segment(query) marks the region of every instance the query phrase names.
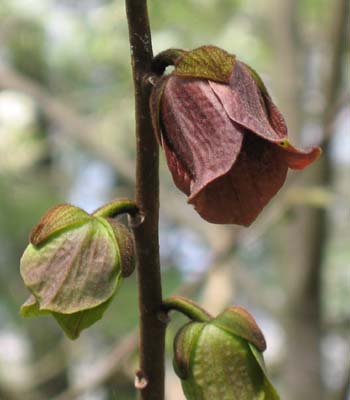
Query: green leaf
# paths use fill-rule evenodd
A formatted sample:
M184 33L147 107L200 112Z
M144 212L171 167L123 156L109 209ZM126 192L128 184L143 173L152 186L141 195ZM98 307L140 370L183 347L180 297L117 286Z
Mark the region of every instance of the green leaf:
M42 217L38 223L33 229L30 235L30 242L34 245L38 246L44 241L51 237L64 229L71 228L75 226L79 226L87 222L91 219L91 216L83 210L77 207L67 204L60 204L49 209L47 213Z
M244 339L253 344L262 352L266 349L266 344L264 336L257 324L255 320L248 311L243 308L244 307L230 307L225 310L214 319L211 321L214 325L226 331Z
M224 83L228 83L234 67L236 57L219 48L214 46L203 46L187 52L176 61L176 65L174 73L175 75L184 77L201 78Z

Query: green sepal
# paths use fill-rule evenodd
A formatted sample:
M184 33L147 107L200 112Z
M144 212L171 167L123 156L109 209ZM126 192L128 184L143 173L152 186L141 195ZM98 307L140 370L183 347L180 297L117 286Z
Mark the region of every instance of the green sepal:
M194 355L197 342L204 327L205 327L205 323L193 322L189 322L179 330L174 340L174 358L173 363L174 369L179 378L183 379L187 379L190 369L190 364Z
M23 317L35 317L52 315L60 326L68 338L74 340L78 338L83 330L88 328L96 322L101 319L104 313L112 300L113 296L105 302L94 308L70 314L64 314L53 312L46 310L40 310L39 303L32 294L22 306L20 312Z
M261 352L252 344L248 342L250 349L261 369L264 375L263 390L265 394L265 399L268 400L280 400L280 397L271 382L267 374L267 372L263 356Z
M101 319L104 313L110 304L113 298L113 296L103 303L96 307L91 309L86 310L71 314L51 313L67 336L72 340L74 340L78 338L82 330L87 329L96 322Z
M83 210L69 204L59 204L48 210L33 229L30 235L30 243L37 246L62 230L82 225L90 220L91 216Z
M31 317L35 317L51 315L50 311L44 310L40 310L39 304L36 299L33 295L30 295L30 296L25 303L21 306L20 311L21 316L26 317L24 318Z
M177 76L206 79L228 84L235 64L236 57L219 48L214 46L203 46L187 52L177 59L174 73Z
M266 347L266 342L263 334L257 324L255 320L248 311L242 307L236 306L238 307L230 307L225 310L215 318L212 320L212 324L228 332L244 339L256 346L261 352L265 351Z

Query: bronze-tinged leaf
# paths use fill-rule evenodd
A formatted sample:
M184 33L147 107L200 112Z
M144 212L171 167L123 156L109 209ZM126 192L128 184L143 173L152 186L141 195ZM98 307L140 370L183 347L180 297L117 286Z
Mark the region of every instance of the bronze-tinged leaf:
M98 306L106 301L115 293L120 277L120 260L112 227L102 218L92 218L88 223L62 232L61 234L53 237L42 246L38 247L30 244L25 251L21 260L21 274L25 284L36 298L40 306L40 310L46 310L60 313L69 314Z
M212 320L212 324L228 332L244 339L256 346L259 351L262 352L266 350L266 344L264 336L253 317L245 308L238 306L234 307L230 307L225 310L215 318Z
M188 180L191 179L190 191L192 198L208 184L229 171L234 163L241 149L243 137L243 132L234 126L207 81L182 78L173 76L167 81L161 101L161 119L162 129L168 165L177 186L188 195Z
M198 339L205 325L204 323L194 322L189 322L179 330L174 340L174 359L173 363L176 374L182 379L187 379L190 369L190 365L192 358L193 360L194 353Z
M81 225L87 222L91 219L91 216L83 210L69 204L60 204L50 208L33 229L30 235L30 242L34 245L40 245L41 243L62 230L68 228Z
M247 131L245 133L243 145L237 160L229 171L224 175L207 183L197 194L193 195L189 198L189 203L193 204L198 213L209 222L220 224L226 224L230 223L248 226L253 222L272 197L276 194L283 184L285 180L288 168L287 163L277 146Z
M213 46L203 46L187 52L177 59L174 74L178 76L196 78L207 79L218 82L229 83L229 80L235 65L235 56L228 53L220 48Z

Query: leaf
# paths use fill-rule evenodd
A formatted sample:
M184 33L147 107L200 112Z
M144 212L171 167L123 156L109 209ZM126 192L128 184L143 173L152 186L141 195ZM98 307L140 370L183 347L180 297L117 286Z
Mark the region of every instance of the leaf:
M220 48L213 46L203 46L187 52L182 56L177 59L174 73L176 76L196 78L207 79L218 82L228 83L235 65L235 56L228 53Z
M38 223L33 229L30 235L30 242L34 245L38 245L49 238L53 235L56 234L62 230L68 228L81 225L87 222L91 219L91 216L83 210L77 207L67 204L60 204L49 209L47 213L42 217Z
M26 285L38 301L41 310L69 314L84 310L93 308L105 302L115 293L120 275L120 261L116 242L112 228L103 218L91 218L89 222L82 225L63 232L59 235L53 237L43 245L39 247L29 244L21 259L21 275Z
M212 320L212 324L226 331L239 337L244 339L253 344L262 352L266 349L266 344L264 336L257 324L255 320L252 316L247 310L242 307L236 306L238 307L230 307L225 310L215 318Z

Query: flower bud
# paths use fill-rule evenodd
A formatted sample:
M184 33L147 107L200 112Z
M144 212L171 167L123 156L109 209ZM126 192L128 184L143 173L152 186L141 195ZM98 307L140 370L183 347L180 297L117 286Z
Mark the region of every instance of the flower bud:
M113 219L89 214L77 207L67 204L62 204L52 208L43 216L30 235L30 243L27 247L21 259L21 274L25 284L32 294L21 309L22 316L34 316L52 314L70 339L76 339L81 331L100 319L122 281L123 277L131 274L134 268L134 256L133 239L127 228Z
M188 201L204 219L212 223L250 225L284 183L288 169L302 169L314 161L320 154L320 148L313 148L306 151L297 149L290 144L287 137L287 128L282 116L272 101L261 79L254 70L225 51L213 46L204 46L191 51L175 52L167 51L156 57L156 63L160 65L162 56L166 61L168 55L176 55L174 72L160 79L152 91L150 102L153 124L158 140L164 150L169 168L176 186L188 196Z
M252 316L244 309L240 307L230 307L217 317L207 322L190 322L179 331L174 341L174 368L181 381L184 392L187 400L211 400L215 399L226 400L279 400L278 395L267 376L262 354L266 347L265 340L263 335Z

